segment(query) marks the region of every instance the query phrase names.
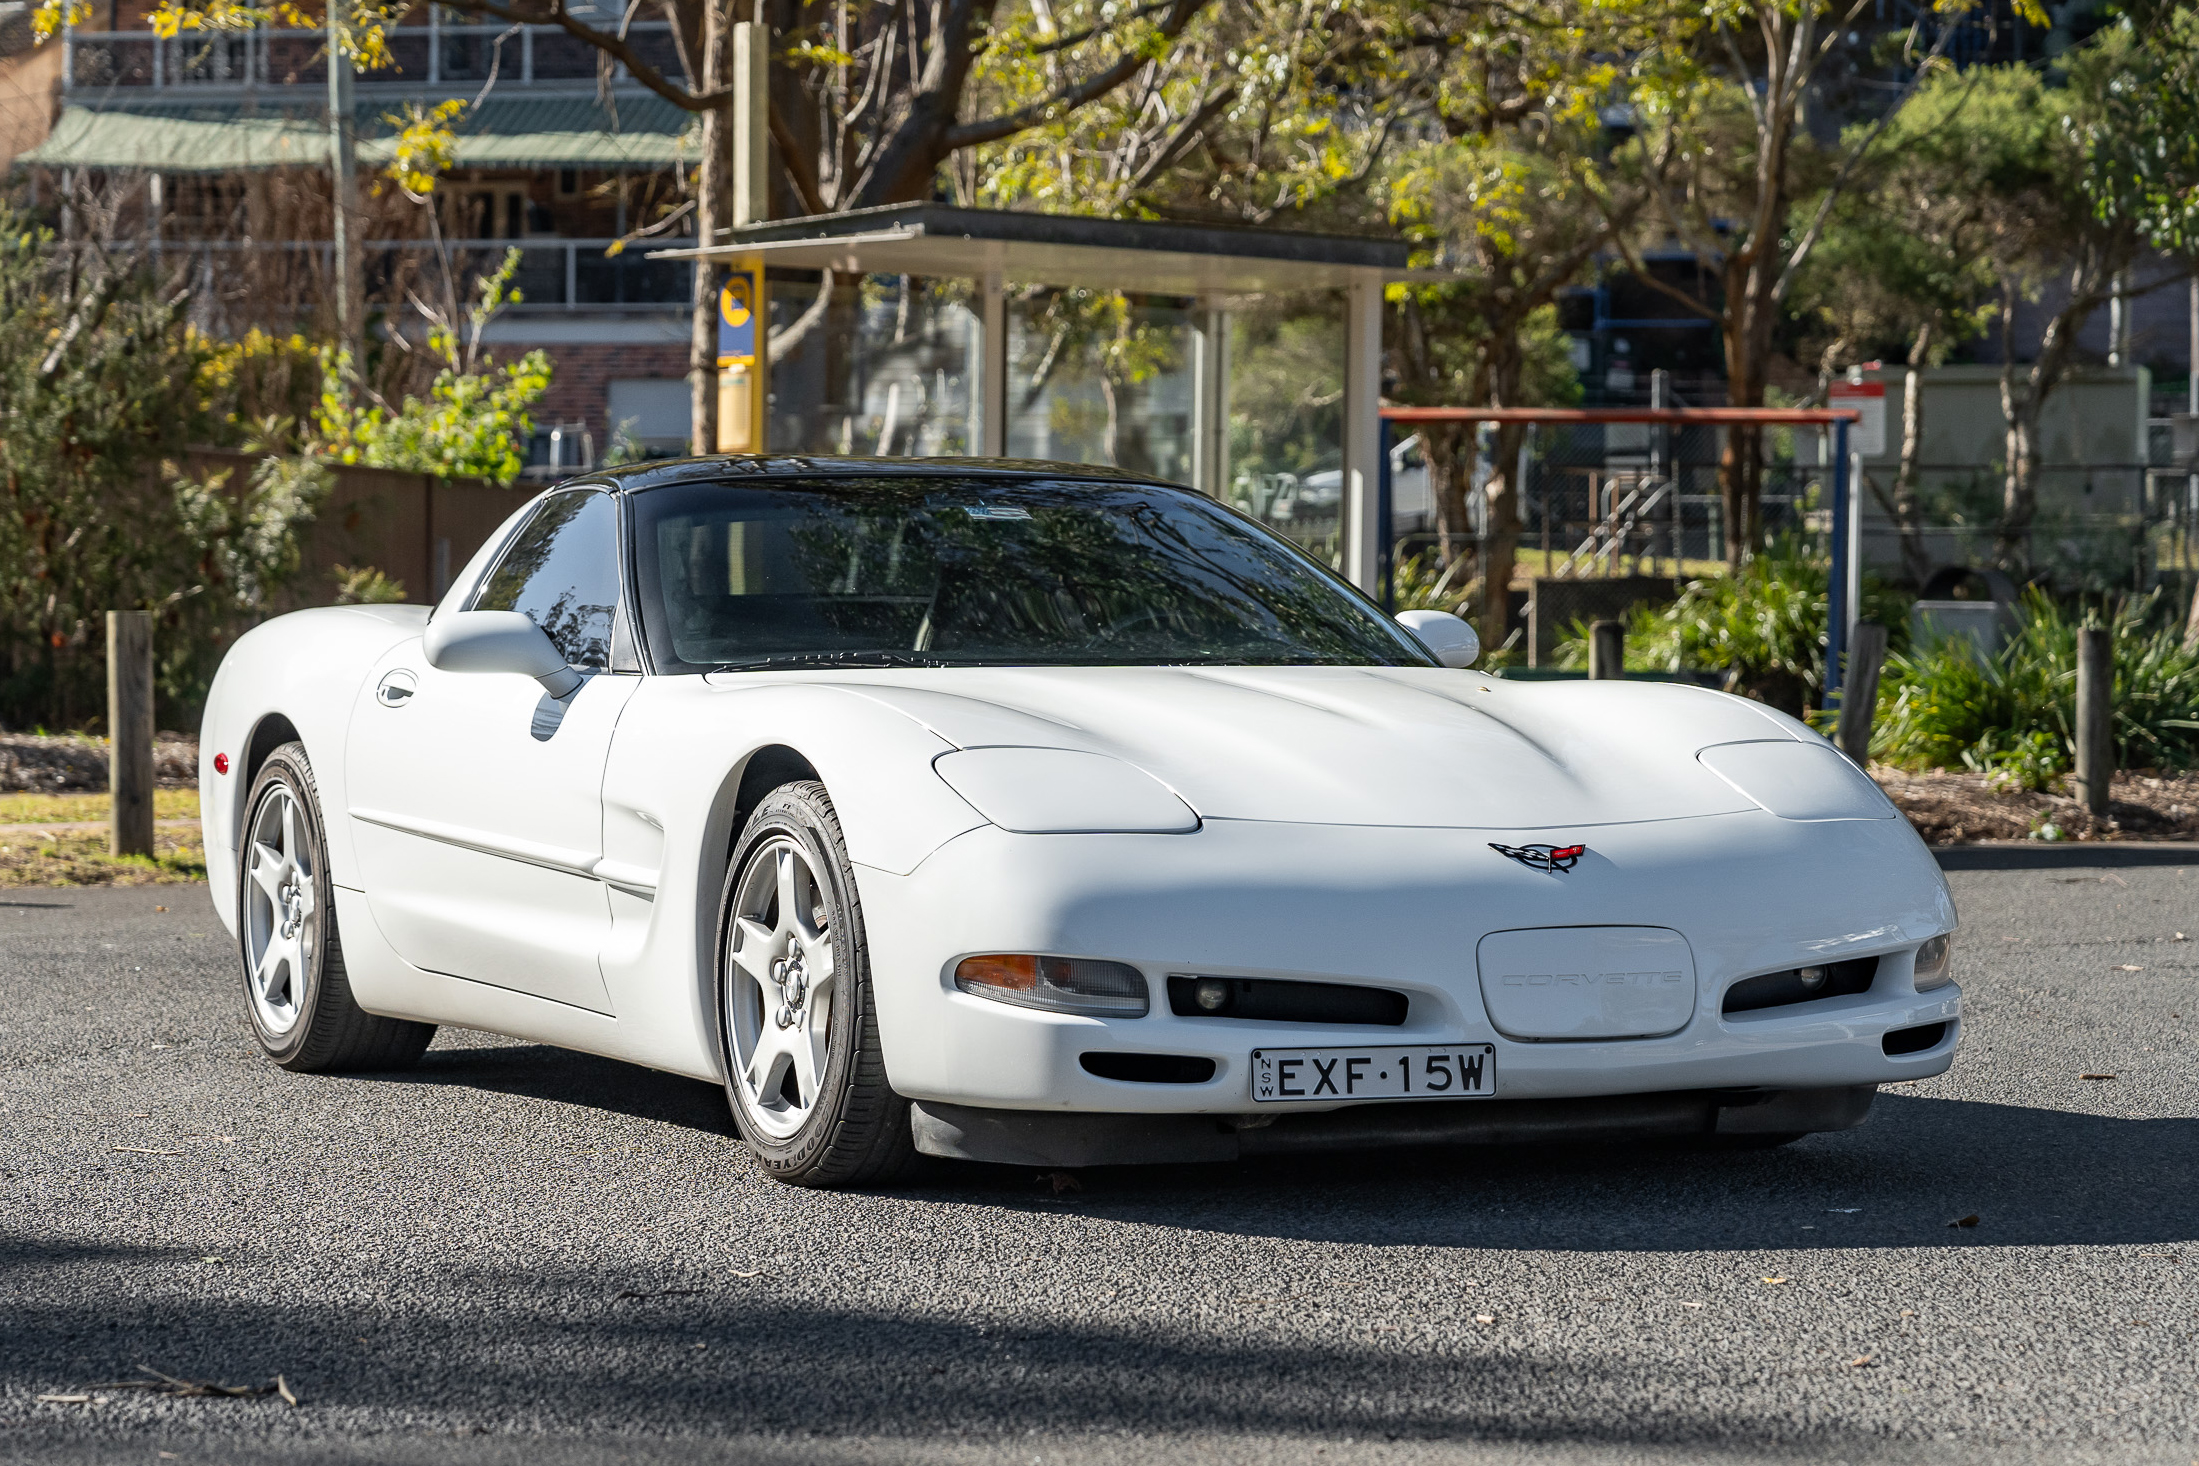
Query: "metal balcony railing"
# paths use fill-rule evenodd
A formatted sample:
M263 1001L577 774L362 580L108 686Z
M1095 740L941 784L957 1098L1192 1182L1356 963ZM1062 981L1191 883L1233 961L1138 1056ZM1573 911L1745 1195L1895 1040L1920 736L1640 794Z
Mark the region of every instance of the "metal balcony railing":
M476 281L500 268L507 250L517 248L522 257L511 284L524 298L506 309L523 313L686 309L691 301L692 265L682 261L649 260L636 250L606 257L607 238L535 238L518 240L455 240L446 243L459 300L473 299ZM329 277L334 270L333 245L322 241L254 242L150 239L128 244L107 240L105 250L136 247L171 267L187 259L204 260L204 275L216 285L248 268L245 257L256 254L308 259ZM431 242L416 240L368 240L362 244L364 282L370 296L385 294L407 268L438 278L441 265Z
M95 32L71 29L64 34L63 92L125 88L153 91L249 91L326 84L325 30L188 31L166 40L146 30ZM434 10L429 25L394 28L387 33L393 68L360 75L359 85L369 92L384 86L412 89L459 88L487 80L493 67L501 83L594 82L600 53L557 27L444 24ZM626 27L628 38L645 61L679 75L677 47L668 21L636 21ZM618 65L613 83L630 75Z

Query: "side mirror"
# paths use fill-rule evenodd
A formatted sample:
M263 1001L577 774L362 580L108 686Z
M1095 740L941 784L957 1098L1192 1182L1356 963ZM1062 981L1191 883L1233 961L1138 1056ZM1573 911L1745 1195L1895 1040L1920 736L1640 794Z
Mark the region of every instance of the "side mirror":
M1478 657L1480 646L1476 632L1468 623L1452 613L1428 609L1399 612L1396 619L1447 668L1468 668Z
M563 699L582 685L583 678L569 666L547 634L521 612L476 610L441 615L430 621L422 642L428 663L439 670L467 673L515 673L537 679L552 698Z

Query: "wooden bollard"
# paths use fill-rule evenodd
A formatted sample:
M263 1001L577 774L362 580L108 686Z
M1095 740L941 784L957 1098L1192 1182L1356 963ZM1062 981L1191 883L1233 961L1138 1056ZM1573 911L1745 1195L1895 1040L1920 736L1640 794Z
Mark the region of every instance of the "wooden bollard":
M1856 624L1841 685L1836 738L1839 748L1859 767L1866 767L1880 680L1887 648L1887 628L1870 621Z
M1592 623L1590 638L1590 664L1589 675L1592 680L1619 679L1624 677L1624 653L1625 631L1624 623L1617 620L1600 620Z
M111 797L110 847L113 854L151 856L154 846L155 806L152 614L140 611L111 611L106 614L108 653L108 719Z
M2089 627L2078 630L2076 681L2075 780L2078 795L2091 814L2104 816L2109 808L2111 779L2115 766L2112 699L2113 659L2111 635L2105 628Z

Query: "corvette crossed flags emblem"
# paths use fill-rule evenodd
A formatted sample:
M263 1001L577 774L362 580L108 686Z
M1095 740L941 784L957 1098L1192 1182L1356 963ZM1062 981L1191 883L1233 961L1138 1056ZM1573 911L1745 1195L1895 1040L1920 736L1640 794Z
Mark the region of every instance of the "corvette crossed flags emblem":
M1546 870L1561 873L1570 872L1588 849L1583 843L1560 847L1543 844L1514 847L1491 842L1490 848L1507 857L1533 869Z

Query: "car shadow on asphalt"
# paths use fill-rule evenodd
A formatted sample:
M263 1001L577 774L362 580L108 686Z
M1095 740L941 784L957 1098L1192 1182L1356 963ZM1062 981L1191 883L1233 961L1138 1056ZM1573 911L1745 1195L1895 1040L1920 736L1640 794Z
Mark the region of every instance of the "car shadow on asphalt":
M1601 1252L1846 1247L2128 1245L2175 1247L2199 1241L2199 1118L2135 1118L1895 1093L1881 1094L1865 1127L1758 1152L1710 1152L1681 1143L1425 1149L1255 1159L1225 1166L1122 1168L1080 1174L1072 1203L1124 1221L1323 1242ZM1023 1191L1011 1201L994 1177L995 1201L1050 1211L1061 1204Z
M411 1070L356 1076L374 1082L464 1087L520 1097L583 1106L647 1121L719 1135L733 1135L734 1127L722 1087L616 1060L539 1044L495 1041L477 1046L432 1047Z
M1761 1152L1710 1152L1679 1143L1462 1147L1269 1157L1216 1165L1092 1168L1066 1181L1029 1167L937 1163L899 1194L1022 1210L1078 1211L1128 1222L1317 1241L1595 1251L1982 1245L2183 1244L2199 1240L2199 1117L2142 1118L1889 1092L1881 1092L1864 1127ZM383 1082L456 1086L580 1106L715 1135L734 1133L722 1090L710 1084L539 1044L493 1043L431 1050L415 1071L376 1077Z

